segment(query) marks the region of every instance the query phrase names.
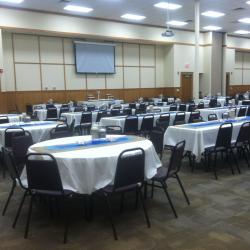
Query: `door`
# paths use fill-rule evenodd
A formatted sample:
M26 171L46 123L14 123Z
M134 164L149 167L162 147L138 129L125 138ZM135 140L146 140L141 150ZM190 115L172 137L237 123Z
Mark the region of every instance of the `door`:
M181 99L183 102L187 102L193 99L193 73L189 73L183 72L181 74Z
M229 84L230 86L230 73L226 73L226 96L229 96L230 95L229 91L231 90L228 88L230 88Z

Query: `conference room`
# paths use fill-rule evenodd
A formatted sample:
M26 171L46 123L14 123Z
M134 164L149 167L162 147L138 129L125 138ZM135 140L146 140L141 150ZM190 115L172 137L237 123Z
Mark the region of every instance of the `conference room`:
M0 0L0 243L0 249L202 249L250 249L250 226L249 219L250 193L250 96L250 1L244 0L90 0Z

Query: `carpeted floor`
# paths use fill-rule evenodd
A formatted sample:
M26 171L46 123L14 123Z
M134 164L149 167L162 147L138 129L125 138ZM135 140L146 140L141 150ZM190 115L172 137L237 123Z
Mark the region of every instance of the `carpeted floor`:
M106 216L105 204L100 200L95 201L94 220L90 222L85 221L83 210L79 203L73 204L71 225L69 231L68 244L62 245L64 227L62 218L57 216L51 218L47 207L40 203L35 204L31 221L29 237L26 241L23 237L27 211L27 200L15 230L11 227L23 190L17 189L5 216L0 218L0 249L26 249L66 249L109 250L113 249L126 250L153 249L161 250L174 249L198 250L209 249L229 249L236 250L250 249L250 171L243 161L241 163L242 175L236 174L232 176L230 169L222 169L218 172L219 180L215 180L211 172L206 172L198 166L192 174L185 159L180 175L191 202L191 206L188 206L175 180L169 182L169 191L178 214L179 218L175 219L164 194L162 190L156 190L154 199L147 199L148 210L151 222L151 228L147 229L141 206L138 210L134 210L134 194L128 195L123 213L119 214L119 199L114 199L115 222L117 229L119 240L114 240L110 224ZM1 210L7 197L11 184L10 179L0 176L0 200ZM164 162L167 161L168 156L164 154Z

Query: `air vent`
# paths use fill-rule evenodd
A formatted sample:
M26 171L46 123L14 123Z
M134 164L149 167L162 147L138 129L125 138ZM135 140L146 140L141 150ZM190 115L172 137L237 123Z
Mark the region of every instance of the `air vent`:
M194 21L190 19L191 20L187 20L184 22L191 23Z
M237 8L233 9L233 11L241 11L246 9L242 7Z

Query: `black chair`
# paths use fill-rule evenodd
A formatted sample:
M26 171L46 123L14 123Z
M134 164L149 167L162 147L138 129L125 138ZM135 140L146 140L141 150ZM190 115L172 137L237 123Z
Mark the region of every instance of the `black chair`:
M169 125L170 121L170 113L164 113L160 115L159 119L156 120L156 127L161 129L165 132Z
M136 116L127 116L125 120L124 129L124 134L133 135L137 135L138 133L138 117Z
M60 118L62 114L65 113L69 112L69 107L68 106L66 107L61 107L60 110L59 116Z
M179 111L183 111L186 112L186 104L180 104L179 107Z
M197 106L197 109L204 109L205 107L204 102L200 102Z
M72 133L69 128L67 124L58 124L56 127L51 129L50 134L50 139L56 139L61 138L68 137L72 136Z
M74 112L83 112L84 110L82 106L78 106L74 108Z
M16 136L12 137L12 143L11 141L12 146L12 150L15 161L19 171L20 174L22 170L25 163L25 159L28 149L32 144L33 146L33 141L31 133L29 131L25 131L25 133L24 135Z
M129 108L134 109L136 109L136 103L129 103Z
M153 198L154 192L154 187L162 188L164 191L169 202L173 212L176 218L178 217L175 209L171 199L167 190L167 180L171 178L175 178L177 180L180 187L182 191L188 205L190 205L190 202L184 188L182 183L178 174L180 170L182 162L185 145L185 141L182 141L178 143L172 148L171 155L169 163L167 167L161 167L157 169L157 174L152 178L152 182L151 187L152 185L151 194L151 198ZM157 182L161 184L162 185L156 185L155 182Z
M7 168L12 182L12 186L7 199L5 203L4 208L2 212L2 216L4 216L7 210L11 199L14 193L17 183L26 193L27 191L27 190L23 185L20 178L20 173L16 164L15 159L13 155L13 152L8 150L9 149L4 149L4 163Z
M212 108L217 107L217 99L211 99L209 102L209 107Z
M146 113L146 103L140 103L139 106L139 110L144 110Z
M198 111L195 111L191 112L188 122L189 123L193 123L202 122L203 121L200 115L200 112Z
M242 103L242 105L250 105L250 100L243 100Z
M69 130L73 137L75 133L75 120L74 118L69 127Z
M76 130L78 130L79 134L90 134L90 130L92 125L92 112L90 112L86 111L88 112L83 112L81 118L80 125L78 125L76 126Z
M150 223L145 202L144 201L144 197L142 193L142 189L144 184L144 175L145 155L144 150L140 148L134 148L127 150L123 151L119 156L116 169L115 177L113 185L109 185L99 191L105 198L108 210L108 214L113 231L114 238L117 240L117 234L115 226L113 220L113 216L111 202L110 198L116 194L121 195L121 210L122 210L124 199L124 194L134 190L136 193L136 205L139 196L141 200L145 216L148 228L150 227Z
M208 121L211 121L218 120L218 118L216 114L209 114L208 117Z
M174 122L173 125L180 125L185 124L185 112L177 112L175 116Z
M157 102L157 106L163 106L163 102L159 102L161 101Z
M17 215L13 225L15 227L25 199L28 194L30 196L30 200L26 225L25 230L24 238L27 238L28 236L30 222L34 200L37 196L42 195L49 197L60 198L66 208L66 202L70 202L74 195L74 192L70 190L64 190L61 179L56 160L52 155L48 154L38 154L33 153L26 156L26 167L28 186L28 192L25 193L19 207ZM64 216L65 220L64 243L68 242L67 241L69 222L70 213L69 212ZM44 160L39 160L41 156Z
M5 148L12 148L12 138L18 136L24 136L25 134L25 130L23 128L16 126L18 127L11 127L6 129L5 132L4 139L5 137Z
M218 179L217 174L216 163L217 165L217 154L220 152L223 157L223 153L226 153L226 159L227 159L231 169L233 175L234 173L233 167L229 158L231 158L232 157L235 162L237 168L240 174L240 170L235 156L231 146L231 142L233 127L232 123L224 123L220 125L217 136L216 141L214 146L209 147L205 148L204 154L206 163L207 163L208 168L210 168L211 162L211 156L214 155L214 160L212 166L214 173L215 179Z
M112 117L113 116L120 116L120 109L111 109L110 113Z
M132 109L130 108L124 108L123 110L123 114L126 115L132 115Z
M248 106L246 114L246 116L250 116L250 106Z
M158 154L160 155L160 159L162 159L164 144L163 142L164 138L164 130L163 130L160 128L157 127L153 129L150 133L149 138L151 142L152 142L157 153Z
M155 108L154 107L153 112L147 112L150 113L161 113L163 111L159 108Z
M55 108L56 108L54 104L46 104L46 109Z
M148 136L152 130L154 125L154 116L149 114L144 116L143 117L142 122L140 130L140 134L144 136Z
M50 121L54 121L58 120L57 108L48 108L47 111L47 116L46 120Z
M96 119L96 122L100 122L100 121L103 116L104 112L102 111L98 111Z
M238 135L235 143L232 144L232 148L237 150L238 155L243 154L243 156L248 166L249 167L250 167L249 160L248 161L249 150L250 134L250 122L246 122L242 124Z
M242 117L246 116L247 108L248 107L240 107L237 117Z
M0 124L9 123L9 119L8 116L0 116Z
M194 103L190 103L188 107L188 112L193 112L195 109L195 104Z
M112 134L121 135L122 133L122 128L119 126L106 126L106 133L112 135Z
M69 108L69 104L62 104L61 108Z
M170 105L170 107L169 111L177 111L177 105L173 104L175 105Z
M136 109L135 112L136 115L143 114L147 113L146 112L146 110L142 109Z
M26 103L26 114L28 114L30 116L34 115L33 114L33 108L32 104L28 103L27 105Z

